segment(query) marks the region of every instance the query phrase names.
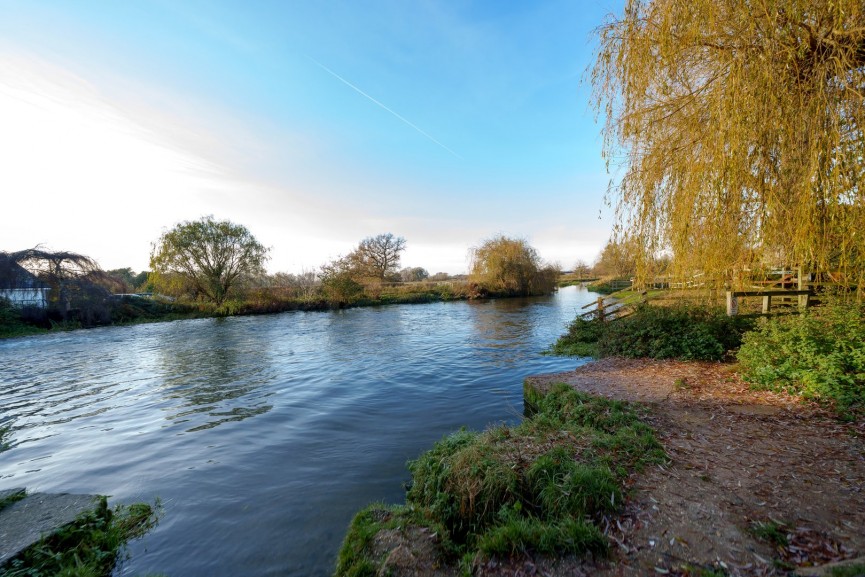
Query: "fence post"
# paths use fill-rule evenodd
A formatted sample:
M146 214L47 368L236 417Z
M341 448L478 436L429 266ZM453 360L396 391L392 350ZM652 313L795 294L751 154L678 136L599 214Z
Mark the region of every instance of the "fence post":
M736 316L738 312L738 304L737 300L732 291L726 291L727 316Z
M763 297L762 312L765 316L769 313L771 306L771 295L766 295L764 296Z
M597 311L598 309L597 316L598 320L603 321L605 320L604 305L604 297L598 297L597 302Z
M809 300L809 295L798 295L798 308L802 311L808 308ZM801 266L798 269L798 290L802 291L806 289L806 288L803 276L803 270Z

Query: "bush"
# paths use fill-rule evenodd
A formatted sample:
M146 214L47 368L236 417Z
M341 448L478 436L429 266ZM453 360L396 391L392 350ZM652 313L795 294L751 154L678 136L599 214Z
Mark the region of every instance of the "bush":
M746 335L738 354L742 375L749 382L758 388L787 392L833 405L843 414L862 413L865 409L865 305L831 305L813 309L802 315L771 318L756 330Z
M578 318L569 325L568 332L551 347L550 352L555 354L598 357L615 356L642 358L697 360L721 360L731 351L739 347L743 333L752 326L753 321L739 317L728 317L721 308L681 304L672 306L654 306L643 304L638 306L634 314L624 318L607 322Z

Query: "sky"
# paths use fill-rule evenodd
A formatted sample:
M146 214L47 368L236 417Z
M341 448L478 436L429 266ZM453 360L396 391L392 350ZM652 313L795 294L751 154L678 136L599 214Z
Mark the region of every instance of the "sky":
M621 12L622 0L458 1L390 0L303 1L139 0L132 2L96 1L0 0L0 250L13 251L38 246L90 255L105 269L147 270L151 248L161 234L178 223L208 215L243 225L270 250L269 271L299 273L350 252L363 238L390 232L408 241L401 265L454 274L467 271L470 248L497 234L526 239L544 259L570 269L577 260L593 261L610 235L614 215L604 200L610 178L601 155L601 124L591 106L588 73L596 46L594 32L608 14Z

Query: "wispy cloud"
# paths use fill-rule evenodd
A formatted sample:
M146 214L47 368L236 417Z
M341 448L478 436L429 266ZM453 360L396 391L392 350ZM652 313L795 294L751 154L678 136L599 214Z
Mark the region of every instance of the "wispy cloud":
M313 62L331 75L363 96L388 112L424 136L456 157L462 159L462 157L450 148L401 115L370 95L323 64L311 56L306 56Z

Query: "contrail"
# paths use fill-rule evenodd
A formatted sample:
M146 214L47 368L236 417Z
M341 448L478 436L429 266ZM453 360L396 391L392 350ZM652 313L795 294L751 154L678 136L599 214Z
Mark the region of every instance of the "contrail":
M458 158L462 159L461 156L410 121L368 94L314 58L306 56L312 61L321 68L369 100L390 113L403 122L427 138L452 154Z

